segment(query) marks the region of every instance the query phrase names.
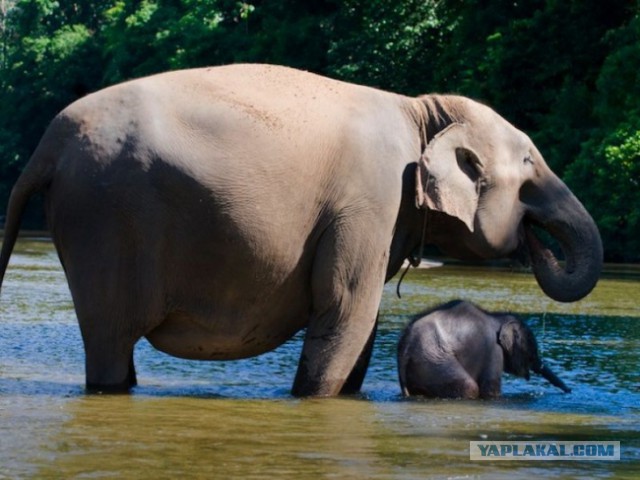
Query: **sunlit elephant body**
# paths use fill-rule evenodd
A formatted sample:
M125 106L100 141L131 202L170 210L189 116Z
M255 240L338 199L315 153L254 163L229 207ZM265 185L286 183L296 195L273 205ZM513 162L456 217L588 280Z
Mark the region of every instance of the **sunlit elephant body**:
M52 122L11 194L0 267L5 270L26 200L34 191L45 190L47 220L70 286L85 345L87 386L103 390L127 389L136 382L132 353L136 341L144 336L159 350L189 359L236 359L272 350L305 326L307 333L293 389L295 395L329 395L358 390L366 369L383 284L419 245L426 220L428 241L457 256L484 258L505 256L522 249L529 250L541 285L554 299L573 300L583 297L596 283L601 261L600 237L590 217L561 181L552 174L529 139L488 108L461 97L426 96L417 99L341 82L283 67L255 64L171 72L121 84L84 97L60 113ZM545 224L545 217L563 223L554 233L569 251L571 270L563 272L523 227L529 220Z
M437 307L420 315L409 324L401 336L398 346L398 373L402 392L404 396L417 395L435 398L495 398L500 396L502 375L506 372L529 380L530 371L539 374L566 392L571 391L540 359L536 340L531 330L514 315L503 313L490 314L472 303L458 300Z

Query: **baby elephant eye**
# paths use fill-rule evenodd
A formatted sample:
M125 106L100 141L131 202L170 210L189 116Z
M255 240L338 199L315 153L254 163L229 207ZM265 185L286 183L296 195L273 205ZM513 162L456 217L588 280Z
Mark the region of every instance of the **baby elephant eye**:
M524 157L523 162L526 166L526 164L530 164L532 165L534 164L533 160L530 155L528 155Z

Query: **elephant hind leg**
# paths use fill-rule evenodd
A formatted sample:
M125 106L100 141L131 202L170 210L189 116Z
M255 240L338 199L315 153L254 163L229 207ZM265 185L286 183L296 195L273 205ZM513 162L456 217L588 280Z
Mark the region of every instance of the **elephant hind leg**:
M106 393L127 392L138 383L134 363L134 348L138 340L159 324L163 318L157 292L143 288L154 284L148 276L140 277L138 272L132 270L126 275L113 275L104 273L100 276L87 275L86 285L82 289L70 282L85 349L86 386L88 391L98 391Z
M113 393L125 393L137 384L137 380L134 362L134 347L138 340L142 337L144 332L141 326L141 316L132 309L121 307L131 303L121 299L117 300L112 297L111 302L101 297L101 293L96 293L96 298L93 298L91 307L87 308L85 299L75 300L78 295L74 295L74 300L85 348L86 389L90 392ZM100 305L111 304L112 308L100 308ZM120 309L117 302L121 304Z
M407 388L411 395L421 395L432 398L475 399L479 398L479 389L476 382L470 379L454 379L441 383L429 385L414 385Z
M92 172L98 163L86 159L87 171L81 181L71 175L61 177L47 199L47 214L56 248L67 277L85 348L86 387L91 391L114 392L127 391L137 383L133 355L136 342L159 324L164 315L164 295L162 255L158 253L163 247L163 236L152 230L155 209L143 208L153 199L134 189L117 192L116 187L124 170L105 171L101 168Z
M133 357L133 345L131 345L128 362L123 355L106 354L102 349L86 349L86 390L90 393L126 393L133 387L137 385L137 379Z
M134 347L138 340L160 323L162 317L160 289L156 287L158 275L150 275L154 270L135 260L135 255L128 255L123 251L115 253L105 248L88 256L77 250L63 259L84 344L85 357L86 386L88 391L111 392L126 392L138 383L134 363Z
M432 398L450 398L477 399L480 395L480 390L476 381L458 364L451 365L451 363L441 366L432 366L432 368L426 368L418 362L418 367L408 371L406 375L407 389L410 395L420 395Z
M479 397L480 391L478 384L469 374L460 367L455 373L449 381L441 385L442 398L451 398L476 399Z

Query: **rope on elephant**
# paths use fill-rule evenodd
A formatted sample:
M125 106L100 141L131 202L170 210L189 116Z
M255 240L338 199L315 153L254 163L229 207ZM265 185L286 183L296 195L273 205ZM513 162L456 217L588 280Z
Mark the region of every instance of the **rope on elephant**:
M402 282L404 278L408 272L411 266L413 266L413 261L409 256L409 262L403 273L401 275L397 285L396 292L398 298L401 299L400 287Z
M424 210L422 232L419 251L418 255L414 256L410 254L407 258L409 263L404 271L401 275L397 285L396 292L398 298L401 299L400 287L404 278L408 272L411 267L418 267L421 263L424 250L424 245L426 240L427 222L427 209Z

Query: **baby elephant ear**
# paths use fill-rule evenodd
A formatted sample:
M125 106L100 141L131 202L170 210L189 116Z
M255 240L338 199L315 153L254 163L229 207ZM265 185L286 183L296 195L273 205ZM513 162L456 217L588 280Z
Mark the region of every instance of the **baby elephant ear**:
M498 335L498 344L503 348L505 363L505 371L529 380L530 359L533 355L537 355L537 348L533 336L521 322L514 320L509 320L504 323L499 330Z
M418 163L416 170L416 204L418 208L427 208L438 211L459 219L473 232L474 228L474 220L478 205L479 193L479 187L482 175L483 162L471 146L470 127L463 124L456 123L449 126L435 136L428 144Z

